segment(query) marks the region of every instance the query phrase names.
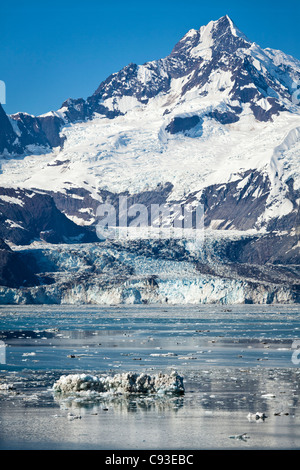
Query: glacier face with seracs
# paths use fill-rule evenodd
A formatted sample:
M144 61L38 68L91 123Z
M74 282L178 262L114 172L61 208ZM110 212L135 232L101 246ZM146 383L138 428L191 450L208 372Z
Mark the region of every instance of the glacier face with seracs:
M190 240L178 240L171 243L167 240L119 241L73 245L56 245L36 243L29 247L19 247L18 253L29 258L36 267L36 275L49 281L30 287L14 288L0 287L0 304L100 304L189 304L212 303L231 304L254 303L291 303L299 301L297 287L298 271L296 266L278 266L253 264L254 259L247 260L249 253L253 257L251 245L256 240L256 236L236 234L230 236L224 231L223 236L207 238L202 246ZM265 237L262 233L260 242L265 244ZM261 258L261 252L256 255Z

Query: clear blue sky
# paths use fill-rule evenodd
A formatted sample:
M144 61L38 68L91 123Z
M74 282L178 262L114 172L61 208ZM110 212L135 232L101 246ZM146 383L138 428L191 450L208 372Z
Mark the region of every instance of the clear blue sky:
M10 114L21 110L36 115L59 108L66 98L86 98L94 92L102 80L131 62L141 64L147 61L162 58L169 54L176 42L191 28L199 29L203 25L228 13L239 29L252 40L264 47L279 49L300 59L299 25L300 15L300 0L254 0L247 2L240 0L217 1L211 0L154 0L144 2L140 0L84 1L13 0L2 2L1 11L0 51L1 67L0 79L5 81L7 89L5 111Z

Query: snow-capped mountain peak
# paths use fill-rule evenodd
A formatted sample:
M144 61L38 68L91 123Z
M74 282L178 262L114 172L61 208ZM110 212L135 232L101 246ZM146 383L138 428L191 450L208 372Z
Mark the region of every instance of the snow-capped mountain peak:
M99 115L112 119L138 107L143 109L153 101L160 103L160 111L165 114L174 112L176 114L185 100L190 105L191 100L198 116L202 119L208 116L223 124L238 122L244 113L251 113L257 121L268 122L282 111L298 112L299 108L293 99L296 84L300 78L300 62L281 52L270 49L265 50L249 40L235 25L229 16L226 15L215 21L211 21L197 30L192 28L178 42L167 57L139 65L132 63L107 77L87 100L68 98L57 111L53 111L37 117L22 113L18 113L9 117L0 111L1 120L0 151L7 154L29 152L35 144L45 149L63 145L64 141L61 131L66 124L90 120ZM161 96L167 96L165 108ZM181 112L187 113L186 107Z
M247 112L249 108L257 121L269 121L281 111L295 109L292 99L293 83L300 78L300 68L297 61L292 62L283 54L279 63L277 54L272 54L271 50L265 51L249 39L237 28L229 17L226 15L216 21L212 21L198 30L192 29L178 42L167 57L140 65L131 63L102 82L92 96L84 104L77 101L67 103L66 120L75 122L70 113L89 118L95 113L105 115L111 118L124 114L134 107L148 105L151 100L163 95L169 95L173 105L167 107L168 113L185 99L189 101L192 93L194 102L197 96L202 98L200 105L202 115L207 115L213 110L205 105L209 102L213 105L216 120L221 112L221 123L229 119L230 122L238 121L245 108ZM178 98L174 100L174 89Z
M202 26L199 30L192 29L177 43L172 52L171 55L183 54L188 54L195 58L201 58L205 60L211 60L215 53L225 51L228 53L232 53L241 48L250 48L251 43L241 31L240 32L228 15L226 15L216 21L211 21L206 25Z

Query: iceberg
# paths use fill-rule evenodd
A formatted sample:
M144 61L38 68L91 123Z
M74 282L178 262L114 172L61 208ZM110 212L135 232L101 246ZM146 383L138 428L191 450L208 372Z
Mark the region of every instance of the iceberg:
M161 373L151 376L145 373L138 374L129 372L110 376L104 375L100 376L96 376L85 374L75 374L63 375L53 384L53 391L55 394L70 395L88 395L100 393L123 394L174 394L179 395L184 394L184 389L183 378L175 370L168 374Z

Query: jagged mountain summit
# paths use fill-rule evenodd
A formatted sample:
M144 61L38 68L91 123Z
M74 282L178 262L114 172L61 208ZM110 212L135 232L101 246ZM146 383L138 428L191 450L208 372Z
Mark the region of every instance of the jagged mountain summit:
M283 278L285 285L295 286L299 261L300 139L300 110L297 88L300 82L300 62L287 54L269 48L263 49L244 35L227 15L196 30L192 29L178 42L167 57L140 65L129 64L103 81L88 99L67 99L59 110L36 116L20 113L8 116L0 106L0 146L1 158L0 191L0 239L13 246L26 245L42 241L48 243L93 243L98 240L95 234L96 212L100 203L108 200L117 207L119 195L126 195L129 203L142 203L148 207L154 203L203 203L205 212L205 225L210 241L202 254L189 253L179 243L169 248L165 244L127 245L107 252L101 265L106 274L110 268L119 281L139 277L139 264L133 268L131 254L133 249L144 259L160 257L182 263L192 263L191 276L197 276L198 271L212 279L238 279L245 277L247 281L272 284L262 288L264 299L298 299L293 289L282 292L279 287ZM62 269L54 248L47 254L34 255L32 279L43 276L42 270ZM88 278L88 271L100 273L97 258L85 252L83 258L91 260L83 269ZM259 301L255 293L256 287L243 286L240 299ZM153 277L144 286L147 291L159 285L154 271ZM67 299L71 294L62 295L56 283L50 296ZM71 256L73 269L74 261L71 254L64 252L58 256ZM203 289L202 279L197 286L192 289ZM92 286L92 300L98 286ZM209 296L195 296L209 302ZM143 299L139 292L133 299ZM13 259L8 252L5 259ZM80 248L76 258L81 259ZM215 285L221 291L219 280ZM219 239L225 235L226 242Z
M1 109L1 133L0 150L5 153L21 153L33 150L29 147L36 144L42 147L57 147L63 144L65 137L60 132L65 125L92 119L97 115L113 118L125 114L132 108L145 105L159 95L166 95L167 99L163 106L166 114L171 112L184 101L203 100L202 117L211 117L222 124L235 123L250 109L257 121L269 121L281 111L286 110L293 112L298 111L291 99L295 91L294 85L300 79L300 62L281 52L270 49L262 49L238 30L230 18L226 15L217 21L212 21L198 30L191 29L175 46L169 56L140 65L131 63L118 72L109 76L87 100L79 99L67 99L59 110L39 116L32 116L22 112L7 117ZM190 128L194 121L190 121L185 127Z

